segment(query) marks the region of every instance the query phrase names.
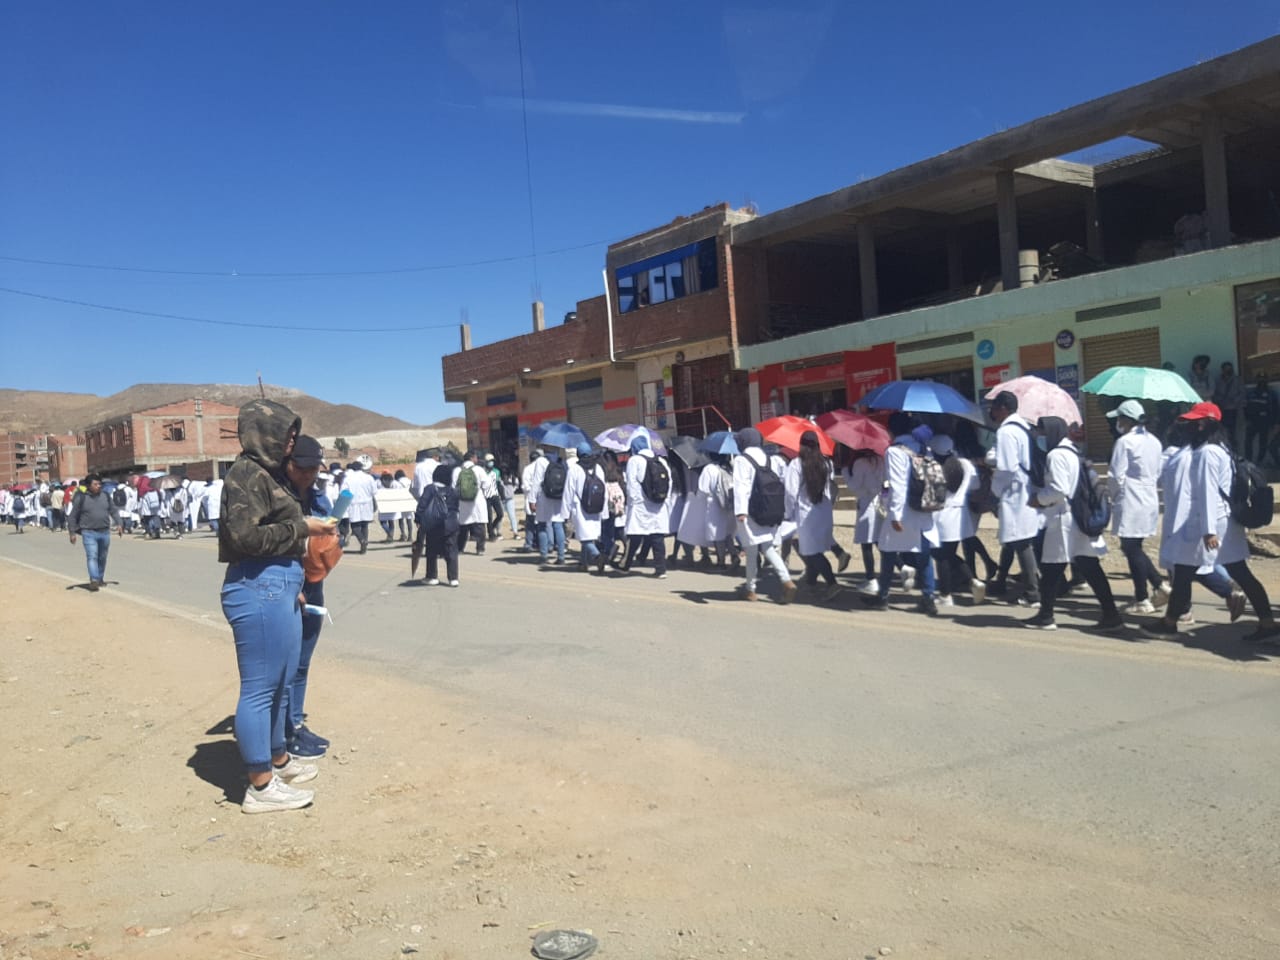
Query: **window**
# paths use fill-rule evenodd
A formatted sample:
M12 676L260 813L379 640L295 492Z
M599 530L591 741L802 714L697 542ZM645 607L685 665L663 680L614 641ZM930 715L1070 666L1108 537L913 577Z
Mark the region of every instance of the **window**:
M718 258L715 238L710 238L619 268L615 272L620 313L627 313L637 309L718 287Z
M172 441L181 441L185 439L185 420L176 420L164 424L162 428L163 438Z

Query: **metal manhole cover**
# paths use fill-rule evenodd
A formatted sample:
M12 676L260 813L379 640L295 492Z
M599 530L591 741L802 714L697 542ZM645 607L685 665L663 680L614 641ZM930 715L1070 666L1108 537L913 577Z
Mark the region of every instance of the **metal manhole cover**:
M581 960L592 955L598 946L598 940L590 934L581 931L567 930L554 930L541 932L533 939L532 954L542 960Z

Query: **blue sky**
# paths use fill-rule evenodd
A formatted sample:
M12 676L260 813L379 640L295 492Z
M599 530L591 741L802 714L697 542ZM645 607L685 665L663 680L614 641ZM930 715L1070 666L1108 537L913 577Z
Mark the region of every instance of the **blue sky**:
M424 424L462 411L442 400L439 356L457 349L459 315L466 310L476 345L525 332L536 287L551 321L600 291L605 245L721 201L773 211L1096 96L1238 49L1280 31L1274 1L967 5L926 1L890 5L810 0L744 3L525 0L520 6L529 151L526 170L516 4L502 0L421 2L28 3L0 2L0 257L190 272L194 275L84 269L0 260L0 287L77 301L209 320L362 331L349 333L251 329L131 316L0 292L0 386L109 394L139 381L251 382L260 370L265 380ZM361 276L253 277L253 273L348 273L495 261L501 263ZM54 351L49 327L69 332L66 348ZM376 334L370 328L421 327L436 329Z

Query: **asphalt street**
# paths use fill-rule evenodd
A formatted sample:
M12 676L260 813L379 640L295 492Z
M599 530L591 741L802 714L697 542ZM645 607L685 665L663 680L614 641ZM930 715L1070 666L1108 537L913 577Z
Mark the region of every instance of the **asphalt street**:
M407 545L373 543L367 556L346 556L327 582L327 602L335 621L322 634L312 683L324 683L324 659L335 657L400 676L468 704L488 717L570 739L589 726L689 738L709 750L774 766L841 791L931 803L1066 833L1136 845L1173 870L1194 862L1208 880L1219 874L1244 883L1270 883L1280 863L1280 831L1273 800L1280 786L1274 759L1280 752L1280 664L1240 640L1252 622L1230 625L1214 597L1196 594L1198 625L1178 642L1144 642L1135 629L1114 637L1080 630L1097 616L1090 598L1068 599L1055 634L1024 630L1017 621L1030 612L1004 604L956 607L933 620L915 612L904 598L890 612L863 611L855 598L855 580L830 604L800 598L793 606L735 601L733 578L712 572L674 570L664 582L643 575L595 577L567 566L543 571L508 539L490 545L486 557L463 557L460 589L410 583ZM217 599L222 572L213 536L205 532L177 541L116 540L111 548L106 587L173 616L173 630L226 629ZM0 531L0 559L65 579L68 590L84 588L84 552L61 536L34 529L22 536Z

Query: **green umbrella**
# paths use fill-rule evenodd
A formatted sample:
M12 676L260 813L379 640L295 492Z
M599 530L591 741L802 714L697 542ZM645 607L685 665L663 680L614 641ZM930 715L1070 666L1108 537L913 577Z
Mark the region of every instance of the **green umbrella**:
M1116 366L1106 369L1079 388L1085 392L1103 395L1149 400L1195 403L1201 399L1194 389L1175 371L1149 367L1127 366Z

